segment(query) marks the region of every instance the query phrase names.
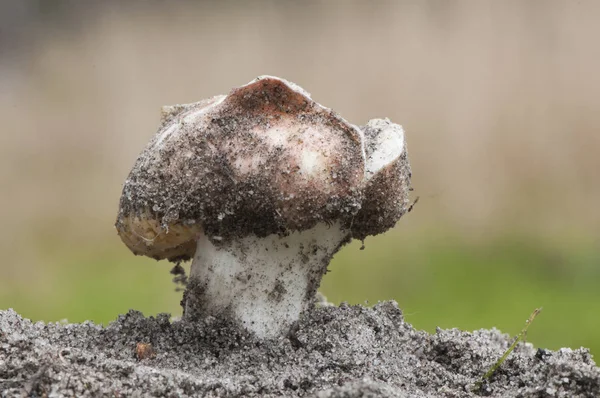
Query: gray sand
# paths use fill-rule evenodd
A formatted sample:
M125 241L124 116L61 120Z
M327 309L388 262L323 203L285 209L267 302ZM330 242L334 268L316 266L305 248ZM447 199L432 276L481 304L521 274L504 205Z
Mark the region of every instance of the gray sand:
M197 323L170 321L168 314L145 318L140 312L131 311L104 328L89 322L77 324L32 323L11 310L0 312L0 396L111 396L161 396L174 397L197 396L376 397L476 397L470 390L479 377L499 358L510 343L510 337L495 330L482 330L471 333L455 330L439 330L433 335L415 329L404 321L401 310L391 301L368 308L360 306L320 307L303 318L294 332L279 341L262 342L216 319L207 319ZM600 397L600 371L586 349L536 350L529 344L520 344L479 395L500 397ZM136 350L137 343L151 343L156 354L153 358L139 359Z

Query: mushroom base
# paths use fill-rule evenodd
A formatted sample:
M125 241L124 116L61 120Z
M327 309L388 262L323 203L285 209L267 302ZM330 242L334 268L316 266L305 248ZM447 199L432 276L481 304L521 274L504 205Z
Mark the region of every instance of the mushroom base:
M321 280L333 255L350 239L350 231L337 224L329 225L322 223L306 231L292 233L287 236L272 235L262 238L251 236L238 240L212 243L205 234L199 238L195 255L190 270L190 287L186 293L184 317L216 316L228 317L260 338L274 338L287 333L293 323L298 320L302 312L310 308Z

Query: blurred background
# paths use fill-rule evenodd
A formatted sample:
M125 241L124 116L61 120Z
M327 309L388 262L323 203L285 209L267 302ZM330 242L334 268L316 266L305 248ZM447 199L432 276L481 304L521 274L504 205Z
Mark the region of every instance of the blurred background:
M265 73L284 77L304 87L316 101L332 108L352 123L363 124L370 118L388 117L405 127L413 171L414 197L420 196L419 204L387 234L368 239L363 252L355 242L337 254L320 290L332 301L373 305L379 300L396 299L414 327L434 332L436 326L469 330L495 327L514 335L537 306L545 307L528 334L535 346L550 348L587 346L600 356L600 45L600 1L584 1L291 1L217 2L5 0L0 2L0 295L0 309L13 308L29 319L109 322L132 307L150 316L163 311L178 315L181 293L175 291L169 263L133 256L119 239L113 226L122 184L137 156L157 130L161 105L191 102L222 94Z

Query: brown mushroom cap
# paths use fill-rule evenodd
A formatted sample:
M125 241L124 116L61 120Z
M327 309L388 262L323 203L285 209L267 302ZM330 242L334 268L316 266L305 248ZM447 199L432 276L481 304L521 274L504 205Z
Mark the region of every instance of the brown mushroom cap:
M164 114L161 127L146 149L141 153L124 185L116 226L121 239L134 253L160 259L178 260L193 257L197 237L203 233L216 243L221 241L251 235L264 236L308 229L320 222L332 223L338 221L349 228L360 208L365 180L364 152L362 132L330 110L317 104L299 87L278 78L264 77L234 90L229 94L193 104L172 107Z

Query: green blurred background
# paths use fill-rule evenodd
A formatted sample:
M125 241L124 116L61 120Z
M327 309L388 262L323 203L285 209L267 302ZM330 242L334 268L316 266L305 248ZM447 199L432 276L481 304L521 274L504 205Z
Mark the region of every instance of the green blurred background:
M587 346L600 355L600 45L600 1L350 1L166 2L162 1L100 2L14 0L0 2L0 251L0 308L13 308L30 319L108 322L132 307L150 315L162 312L179 313L180 292L176 292L167 263L133 256L120 241L113 227L121 186L139 153L157 129L161 105L191 102L226 92L264 73L280 76L302 85L317 100L358 125L376 117L388 117L405 127L418 205L387 234L369 239L363 252L355 242L337 254L321 290L332 302L371 303L394 298L414 327L434 331L436 326L469 330L495 327L515 335L535 307L545 307L528 334L530 342L545 348Z

